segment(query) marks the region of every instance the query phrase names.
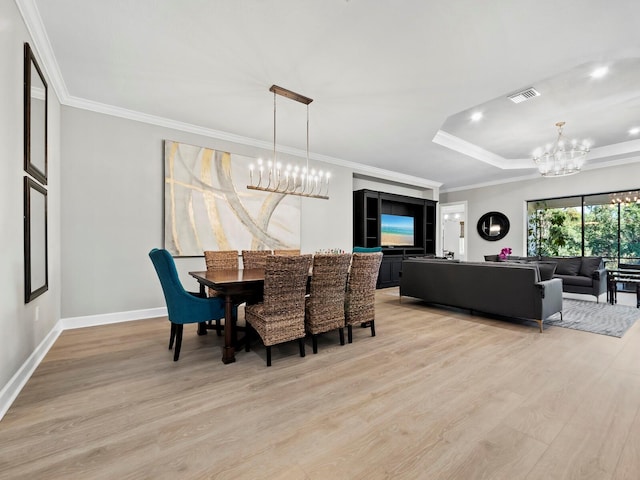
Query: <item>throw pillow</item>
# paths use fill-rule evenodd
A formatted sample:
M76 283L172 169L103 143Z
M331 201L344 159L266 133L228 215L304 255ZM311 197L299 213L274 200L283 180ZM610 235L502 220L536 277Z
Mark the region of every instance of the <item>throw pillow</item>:
M556 271L557 263L553 262L537 262L538 268L539 268L540 276L541 281L550 280L552 279Z
M374 253L381 252L383 248L379 247L362 247L357 246L353 247L353 253Z
M602 257L583 257L579 274L591 278L593 274L600 266L602 262Z
M581 257L558 257L554 259L557 264L556 274L561 275L570 275L575 276L579 274L582 262Z

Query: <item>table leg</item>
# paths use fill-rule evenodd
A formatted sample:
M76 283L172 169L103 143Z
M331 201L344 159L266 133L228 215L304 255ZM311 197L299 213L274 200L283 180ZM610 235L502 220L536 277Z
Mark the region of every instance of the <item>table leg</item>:
M223 348L223 353L222 360L224 364L227 364L235 362L235 325L233 317L233 304L231 295L226 294L225 297L225 325L224 329L225 337L225 345Z
M614 305L616 302L616 284L615 279L609 279L608 284L608 300L611 305Z
M610 278L607 282L607 302L609 302L612 306L613 304L613 283Z

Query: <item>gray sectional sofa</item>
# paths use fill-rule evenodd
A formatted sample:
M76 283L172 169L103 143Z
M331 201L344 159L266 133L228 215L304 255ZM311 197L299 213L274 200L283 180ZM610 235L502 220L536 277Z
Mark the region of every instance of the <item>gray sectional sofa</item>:
M537 321L542 332L544 319L558 312L562 312L562 283L560 279L541 280L539 267L534 264L514 264L495 262L476 263L472 262L461 262L457 263L444 260L418 259L403 260L400 284L400 296L414 297L430 303L456 307L484 313Z

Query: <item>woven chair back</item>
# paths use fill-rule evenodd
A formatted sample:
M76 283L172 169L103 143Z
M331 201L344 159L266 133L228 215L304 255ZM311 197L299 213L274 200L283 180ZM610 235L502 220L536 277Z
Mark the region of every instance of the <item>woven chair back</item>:
M238 250L232 250L230 251L205 251L204 254L206 263L207 271L222 270L234 269L237 270L239 265Z
M375 290L379 271L383 254L379 252L377 253L353 253L351 267L348 278L345 304L346 324L352 324L374 320L375 316Z
M265 315L285 315L300 311L304 319L304 313L305 299L307 282L312 259L311 255L289 256L272 256L266 258L263 302Z
M266 266L266 261L267 257L272 255L271 250L242 250L243 264L243 269L253 269L260 268L264 269Z
M352 254L347 254L316 254L313 258L313 266L310 287L310 294L307 300L307 323L311 333L318 333L345 326L345 312L344 307L346 283Z

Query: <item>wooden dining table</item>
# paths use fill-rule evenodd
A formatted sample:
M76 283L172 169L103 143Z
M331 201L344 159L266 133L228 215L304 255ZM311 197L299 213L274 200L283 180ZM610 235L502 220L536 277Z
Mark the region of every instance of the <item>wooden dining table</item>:
M237 327L233 312L234 306L261 295L264 287L265 269L231 269L229 270L201 271L188 272L200 283L200 296L206 296L206 287L212 288L224 297L225 307L224 345L223 349L222 362L226 364L235 362L235 350L237 342Z

